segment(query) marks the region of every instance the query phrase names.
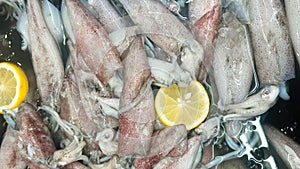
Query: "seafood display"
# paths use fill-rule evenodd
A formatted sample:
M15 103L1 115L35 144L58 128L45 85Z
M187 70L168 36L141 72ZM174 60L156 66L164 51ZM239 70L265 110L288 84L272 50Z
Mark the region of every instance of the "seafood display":
M277 102L280 98L289 100L288 82L296 77L296 67L299 60L299 22L295 17L299 15L300 5L297 1L262 0L79 0L0 0L0 16L6 20L11 20L13 29L18 32L22 39L20 49L28 53L32 70L26 70L30 89L26 99L18 108L11 110L3 110L5 122L0 122L6 130L3 138L0 139L0 167L16 169L57 169L130 169L180 169L235 168L258 168L271 169L280 168L278 164L283 161L286 168L295 169L300 167L299 160L300 146L270 126L261 124L264 116ZM177 116L172 114L180 108L196 111L201 105L193 107L196 98L202 104L208 104L209 112L201 124L191 129L184 124L176 124ZM177 100L170 96L175 93L166 94L170 86L176 86L178 90L187 90ZM204 84L199 93L187 89L193 80ZM193 97L202 94L202 90L207 90L210 101L204 103L202 97ZM157 104L157 91L166 88L160 99L165 104ZM162 105L166 117L162 118L157 112L157 105ZM185 118L190 120L190 115L186 114ZM168 124L161 119L169 119Z

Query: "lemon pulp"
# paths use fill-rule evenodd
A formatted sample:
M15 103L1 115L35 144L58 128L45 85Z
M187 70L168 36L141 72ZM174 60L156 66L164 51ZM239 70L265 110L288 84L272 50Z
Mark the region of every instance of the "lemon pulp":
M25 99L27 95L28 91L28 81L26 75L22 69L18 66L12 63L8 62L1 62L0 65L0 113L3 113L4 108L5 109L13 109L19 106Z
M168 126L179 124L183 124L186 126L187 130L191 130L199 125L204 121L208 114L209 110L209 98L207 93L205 89L200 82L196 81L192 81L187 87L179 87L174 83L172 87L166 88L160 88L156 96L155 101L155 106L156 112L158 116L162 123Z

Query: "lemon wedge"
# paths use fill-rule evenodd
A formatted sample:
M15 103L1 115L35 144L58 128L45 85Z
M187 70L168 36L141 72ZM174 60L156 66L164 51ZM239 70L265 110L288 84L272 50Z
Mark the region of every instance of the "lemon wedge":
M28 91L28 81L26 76L23 70L18 66L12 63L8 62L1 62L0 65L0 113L2 114L4 109L13 109L19 106L25 99L27 95Z
M200 82L196 81L192 81L187 87L179 87L174 83L172 87L166 88L160 88L155 98L155 106L156 112L161 122L167 126L170 126L178 124L184 124L187 130L191 130L201 124L206 118L208 114L209 110L209 106L210 104L208 95L205 89Z

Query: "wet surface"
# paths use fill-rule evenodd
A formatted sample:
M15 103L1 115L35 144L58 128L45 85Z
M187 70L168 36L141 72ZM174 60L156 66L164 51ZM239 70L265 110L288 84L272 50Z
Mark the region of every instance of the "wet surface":
M285 101L281 99L279 99L276 105L270 109L265 120L265 122L269 123L277 128L282 132L300 144L300 120L299 116L300 110L300 87L299 89L300 83L300 72L299 65L297 65L296 68L296 79L291 80L289 84L289 91L291 99L289 101Z

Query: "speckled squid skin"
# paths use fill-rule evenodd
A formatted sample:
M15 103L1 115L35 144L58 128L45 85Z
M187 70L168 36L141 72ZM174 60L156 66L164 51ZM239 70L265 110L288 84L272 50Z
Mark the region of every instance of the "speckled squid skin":
M59 102L59 91L61 88L64 75L64 70L62 61L59 50L54 39L48 29L44 20L39 0L32 0L27 2L28 15L29 35L31 46L32 62L36 78L37 85L41 99L43 105L44 104L58 106Z
M251 85L253 75L252 66L252 57L249 50L249 43L246 38L246 33L245 28L237 19L233 13L228 12L223 14L223 18L218 37L216 39L214 51L214 59L212 63L213 73L218 94L219 98L219 103L223 106L229 104L239 103L245 99L249 92Z
M66 79L63 84L62 94L61 99L62 106L61 107L61 112L60 114L61 118L77 126L82 132L90 137L95 138L96 134L99 130L99 129L95 123L89 122L89 118L85 112L80 101L80 99L78 87L72 79Z
M199 66L203 58L203 49L201 45L197 42L191 32L183 23L164 6L158 1L140 0L119 0L122 4L135 24L140 28L140 32L144 34L148 37L159 47L173 57L174 56L176 57L173 61L177 60L177 55L181 63L180 66L186 71L190 73L193 78L198 77L199 73Z
M61 98L62 103L60 117L61 115L61 118L75 125L84 133L88 136L94 138L95 138L98 131L100 131L102 126L98 126L97 123L94 123L87 114L82 104L81 99L79 88L77 81L75 77L74 72L70 71L69 72L69 78L65 79L62 91Z
M50 133L48 129L42 120L40 116L32 105L27 103L24 103L19 106L18 112L16 116L16 123L20 130L18 146L20 152L22 156L25 160L28 166L32 169L44 169L48 168L46 164L48 159L49 159L56 149Z
M300 19L299 21L300 15L300 0L285 0L284 2L288 21L288 25L291 39L293 44L293 46L298 63L300 66L300 29L299 31L300 23Z
M133 22L139 25L142 30L151 40L165 51L171 53L177 53L180 49L181 45L188 39L193 37L192 33L169 11L158 1L136 0L120 0L120 1L128 13Z
M149 150L151 141L151 137L154 129L155 115L154 104L154 97L149 85L146 85L150 77L150 68L148 64L141 37L137 37L133 42L130 47L128 51L128 55L124 58L123 62L124 68L124 84L122 93L120 99L120 109L127 106L131 105L139 95L144 94L139 102L128 110L124 112L119 115L120 127L119 132L118 155L129 155L133 154L142 155L146 155Z
M260 85L265 85L270 84L279 85L290 79L295 78L295 73L294 56L288 30L287 21L282 4L279 0L250 0L249 5L250 21L249 28L251 35L256 68L259 77Z
M204 81L210 68L213 57L213 49L214 41L217 36L217 30L220 24L221 20L221 1L219 0L194 0L190 2L189 9L189 19L192 25L191 28L196 39L203 47L204 49L204 58L200 68L200 74L198 78L200 82Z
M116 70L121 67L121 62L118 51L111 43L107 33L103 27L89 11L83 6L79 0L66 0L66 4L67 6L69 19L71 23L72 29L75 37L77 50L82 56L87 65L103 84L106 86L108 85L108 81L112 78Z
M117 48L121 55L126 50L134 39L136 34L136 31L134 27L130 27L133 23L129 22L129 18L127 17L121 17L114 8L108 0L101 0L103 1L95 0L88 0L89 3L93 8L95 10L96 16L101 24L102 24L104 28L110 36L113 34L117 34L121 33L122 35L123 36L118 36L117 44L113 43Z
M98 1L100 0L89 0L88 2L90 6L92 6L95 11L96 15L96 17L106 30L109 34L110 33L119 29L126 27L126 22L123 22L126 20L122 20L121 16L120 16L108 0Z
M99 158L102 153L98 144L95 140L98 132L101 132L107 123L105 123L106 119L101 116L98 116L100 111L99 106L94 99L94 96L99 93L93 93L91 89L86 86L85 84L89 78L89 76L84 76L90 73L94 76L96 76L89 71L83 70L84 65L79 65L78 59L83 59L79 57L81 56L76 50L75 46L69 43L71 65L67 71L68 76L64 81L62 90L61 95L61 112L60 114L61 118L71 123L78 127L83 134L87 136L85 139L87 145L84 150L84 154L92 158L92 160ZM82 74L83 71L87 74ZM73 139L72 137L68 139ZM95 77L98 81L99 80Z
M101 130L104 128L109 127L113 128L117 126L118 120L114 119L110 116L101 115L101 110L98 108L102 105L98 102L102 102L101 98L113 98L111 91L107 90L101 82L87 65L83 58L83 56L79 53L77 53L77 49L69 43L69 47L71 55L72 67L74 74L71 80L78 89L80 98L80 103L84 111L86 116L95 124L96 128L93 127L93 129L99 128L97 129ZM88 128L84 130L91 130Z
M80 101L79 90L74 80L73 82L74 77L72 78L71 76L74 76L73 73L69 73L71 72L69 71L68 75L69 77L64 80L61 92L61 107L60 116L62 119L67 121L71 123L71 124L75 124L79 129L83 128L81 127L80 118L81 118L85 117L80 114L84 112L84 111L81 104L80 105Z
M135 159L133 164L135 168L142 169L152 169L155 164L156 164L164 158L168 156L171 157L177 157L182 155L186 152L187 148L187 131L184 125L174 125L176 126L172 126L166 127L161 130L157 132L152 136L151 147L147 156L139 157Z
M158 163L158 164L154 166L154 169L178 169L187 168L191 168L195 159L195 157L198 151L199 147L201 143L201 137L199 136L194 136L188 140L188 149L184 155L177 157L169 157L165 158Z
M15 130L8 126L6 131L5 135L1 144L0 153L0 164L1 168L14 169L26 169L27 165L25 161L22 157L17 146L19 141L18 140L19 135L18 131Z
M78 127L83 134L88 136L85 140L87 144L83 152L83 154L87 155L87 156L91 157L92 154L95 153L92 157L92 159L97 158L101 155L101 151L99 146L95 140L96 134L96 133L100 131L96 123L92 122L84 110L80 100L79 92L78 87L73 80L74 79L66 79L64 82L62 92L63 93L61 97L61 108L60 117L65 120ZM68 139L70 142L73 138L73 136L70 136L65 133L61 132L62 136L63 134L64 139Z

